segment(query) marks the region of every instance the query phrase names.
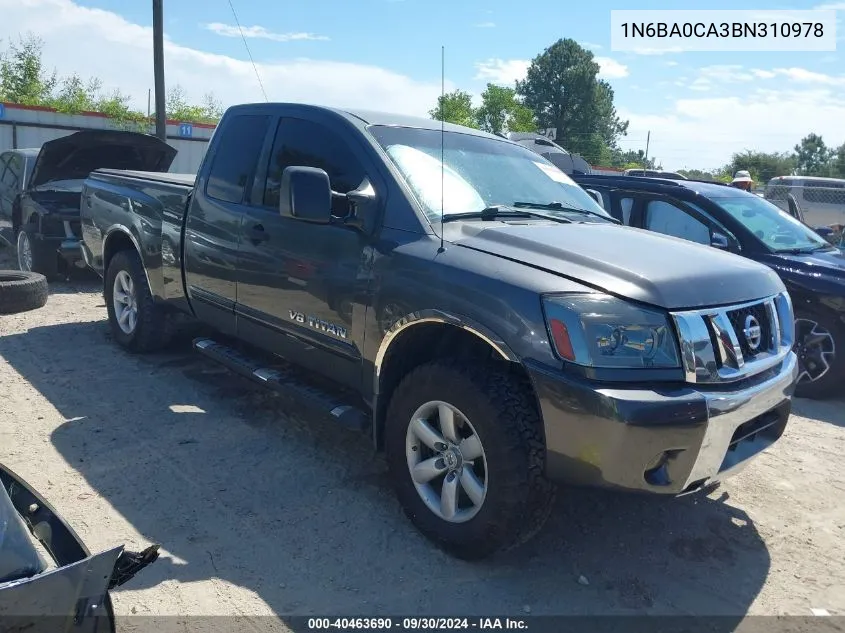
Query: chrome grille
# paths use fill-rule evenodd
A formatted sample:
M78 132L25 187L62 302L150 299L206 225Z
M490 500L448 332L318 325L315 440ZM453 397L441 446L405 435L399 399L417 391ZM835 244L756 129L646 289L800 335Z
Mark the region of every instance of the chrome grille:
M707 309L671 313L679 338L683 364L687 382L696 383L710 383L731 382L755 375L780 363L791 350L794 339L794 319L791 301L788 294L784 293L753 302Z

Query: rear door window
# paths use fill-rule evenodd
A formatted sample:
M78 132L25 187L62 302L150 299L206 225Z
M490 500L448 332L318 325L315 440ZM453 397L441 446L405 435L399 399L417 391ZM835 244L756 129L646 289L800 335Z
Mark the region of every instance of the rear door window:
M667 235L677 237L705 245L709 245L711 241L711 233L709 227L680 208L662 200L650 200L646 209L644 228Z
M206 188L206 195L211 198L230 203L241 203L244 199L245 192L253 179L257 162L269 128L270 117L266 115L237 115L230 118L220 131L222 136L215 152Z

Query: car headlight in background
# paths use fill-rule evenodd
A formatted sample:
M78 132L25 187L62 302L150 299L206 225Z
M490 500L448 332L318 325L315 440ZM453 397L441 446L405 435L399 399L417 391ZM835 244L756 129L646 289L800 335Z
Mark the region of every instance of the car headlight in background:
M554 349L562 359L587 367L602 368L680 368L680 358L674 332L669 323L667 316L655 310L649 310L609 295L597 293L548 295L543 297L543 307L551 341Z

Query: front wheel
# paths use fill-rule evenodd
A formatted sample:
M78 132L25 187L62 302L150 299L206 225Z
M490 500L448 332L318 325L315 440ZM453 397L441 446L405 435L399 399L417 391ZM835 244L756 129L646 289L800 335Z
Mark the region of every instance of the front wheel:
M58 255L56 251L36 238L31 232L24 229L19 229L16 238L16 250L19 270L23 272L31 272L40 274L49 280L57 276L58 272Z
M164 347L169 341L171 337L167 315L163 308L155 302L149 287L141 258L135 250L127 250L116 253L109 263L105 276L104 291L109 323L114 339L127 350L140 353L155 351Z
M816 399L829 397L841 387L845 372L845 328L832 314L797 310L795 320L795 352L798 357L799 373L795 393L797 397Z
M404 378L392 396L388 410L385 437L386 456L398 498L409 518L422 533L452 555L467 560L480 559L527 541L542 527L550 513L555 489L544 476L545 449L540 419L527 382L503 367L454 361L435 361L415 369Z

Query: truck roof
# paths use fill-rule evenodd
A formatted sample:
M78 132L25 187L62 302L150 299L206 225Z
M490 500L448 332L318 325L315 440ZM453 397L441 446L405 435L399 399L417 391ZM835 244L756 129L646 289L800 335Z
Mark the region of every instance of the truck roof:
M275 107L312 110L318 110L335 113L360 126L377 125L405 127L440 131L442 122L434 119L372 110L328 107L314 104L286 102L265 104L242 104L233 106L228 110L246 110L262 107ZM446 122L442 125L445 131L474 135L511 143L508 139L476 129Z
M723 183L695 180L677 180L653 177L602 175L592 174L574 176L573 179L580 184L609 185L629 189L668 193L672 195L677 195L687 191L691 196L697 193L709 198L730 197L740 197L744 195L753 195Z

